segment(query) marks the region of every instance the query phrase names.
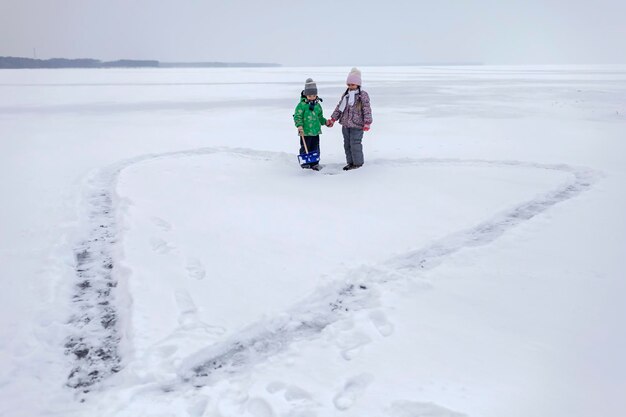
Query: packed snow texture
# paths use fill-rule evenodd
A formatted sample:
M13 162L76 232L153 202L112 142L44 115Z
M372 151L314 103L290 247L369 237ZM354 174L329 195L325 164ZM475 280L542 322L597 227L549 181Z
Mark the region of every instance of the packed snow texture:
M2 147L0 271L4 286L0 301L0 416L352 416L431 417L622 416L626 376L625 292L626 204L626 66L568 67L441 67L363 68L364 86L372 98L374 123L364 140L366 163L360 170L345 172L340 128L325 129L321 139L322 172L300 170L297 161L298 138L291 117L305 78L315 78L328 116L345 88L346 68L68 70L0 71L0 143Z

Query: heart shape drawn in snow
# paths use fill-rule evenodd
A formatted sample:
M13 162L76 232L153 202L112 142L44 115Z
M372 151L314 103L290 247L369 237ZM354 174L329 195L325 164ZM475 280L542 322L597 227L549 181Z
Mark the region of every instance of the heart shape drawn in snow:
M86 206L91 233L76 248L77 289L74 299L73 333L68 339L65 350L75 358L68 385L88 391L90 386L122 368L119 345L123 332L118 321L120 314L120 279L127 271L129 259L140 260L129 285L139 285L137 277L162 278L158 284L141 286L143 300L135 298L133 315L138 318L137 308L143 309L146 324L153 320L155 329L142 328L146 341L136 334L134 343L152 345L168 319L171 323L169 332L199 329L214 334L215 342L186 353L178 370L179 378L202 386L218 375L235 372L282 351L295 341L312 337L347 314L370 306L388 281L415 278L464 248L489 244L505 232L591 187L599 175L591 170L569 166L506 161L432 159L376 160L368 163L367 169L330 176L306 171L294 173L292 155L249 150L220 148L148 155L113 165L92 176ZM225 335L226 329L203 324L193 298L202 300L202 314L227 311L224 317L238 316L232 312L253 312L256 320L241 314L240 321L225 327L244 328ZM546 172L553 172L552 190L536 196L537 183L545 185ZM118 268L120 238L124 239L123 268ZM147 244L140 244L151 227L157 235ZM255 311L259 299L276 310ZM168 314L167 301L177 308L177 315ZM339 173L339 166L326 166L326 173ZM186 271L188 281L180 287L180 272ZM120 211L124 211L124 237L120 230ZM515 204L522 188L525 202ZM232 298L244 301L233 308ZM498 168L498 177L488 174ZM118 183L124 170L124 184ZM328 274L322 283L318 276ZM169 284L173 291L162 291ZM269 318L257 319L264 312Z

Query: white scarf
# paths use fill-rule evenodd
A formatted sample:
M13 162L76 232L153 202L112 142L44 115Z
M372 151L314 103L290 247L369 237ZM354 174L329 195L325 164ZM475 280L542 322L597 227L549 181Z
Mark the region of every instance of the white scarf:
M358 91L359 90L350 90L349 89L348 94L344 95L343 99L339 107L339 109L342 113L344 111L347 105L352 106L354 105L355 101L355 97Z

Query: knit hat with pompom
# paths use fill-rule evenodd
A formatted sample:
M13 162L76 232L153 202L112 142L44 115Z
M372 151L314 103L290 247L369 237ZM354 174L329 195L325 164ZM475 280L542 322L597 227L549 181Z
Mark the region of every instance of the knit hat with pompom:
M305 96L312 95L317 95L318 93L317 87L315 82L314 82L312 78L308 78L305 83L304 94Z
M356 68L352 68L347 78L346 84L355 84L361 86L362 84L361 71Z

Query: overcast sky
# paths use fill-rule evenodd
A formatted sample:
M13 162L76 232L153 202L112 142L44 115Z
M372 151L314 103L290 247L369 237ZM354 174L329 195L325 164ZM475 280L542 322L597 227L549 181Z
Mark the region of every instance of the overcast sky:
M435 62L481 62L489 64L545 64L626 63L626 0L443 0L415 1L391 0L304 0L247 0L0 0L0 56L32 56L35 47L39 58L64 57L72 58L87 57L109 60L122 58L155 59L162 61L219 61L274 62L286 65L375 65Z

